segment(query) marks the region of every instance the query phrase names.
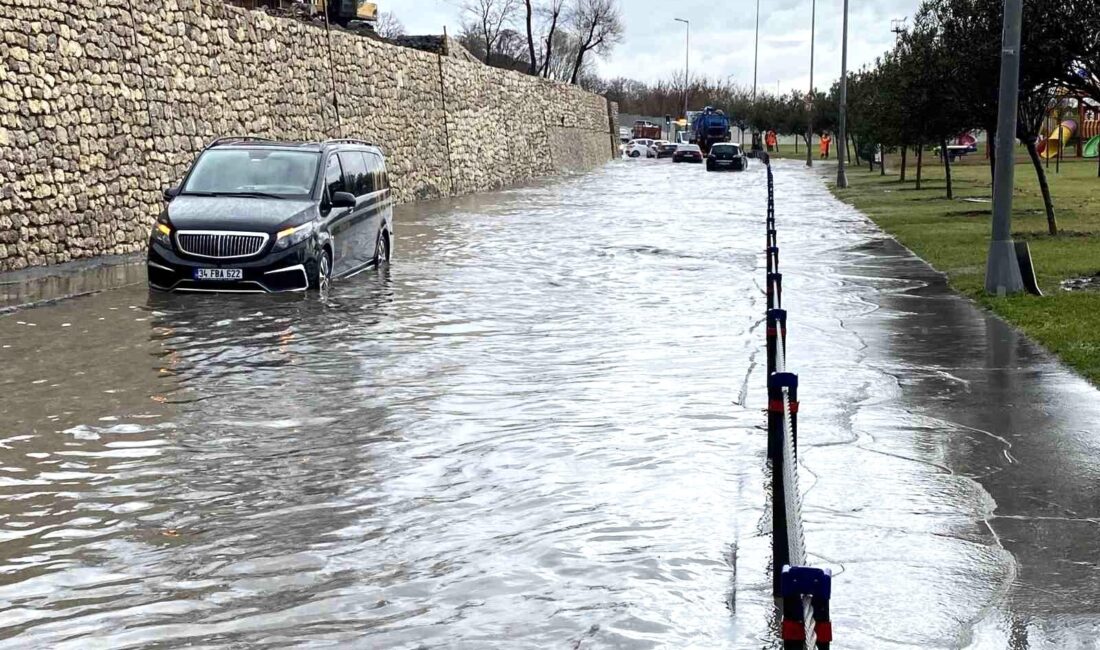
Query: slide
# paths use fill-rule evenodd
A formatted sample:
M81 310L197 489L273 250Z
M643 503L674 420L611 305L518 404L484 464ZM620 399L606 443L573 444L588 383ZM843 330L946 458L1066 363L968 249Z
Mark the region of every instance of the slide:
M1048 137L1045 145L1039 152L1043 157L1048 159L1057 157L1059 153L1072 137L1077 128L1077 122L1074 120L1065 120L1055 129L1054 133Z
M1100 135L1097 135L1088 140L1084 145L1083 154L1084 158L1094 158L1100 155Z

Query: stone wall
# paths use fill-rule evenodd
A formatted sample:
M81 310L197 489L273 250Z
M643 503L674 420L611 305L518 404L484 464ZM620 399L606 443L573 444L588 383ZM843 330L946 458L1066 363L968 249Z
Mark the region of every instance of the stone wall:
M610 159L613 107L603 98L573 87L485 66L477 62L389 44L340 31L232 7L215 0L171 0L132 7L122 0L0 0L0 271L143 249L152 220L162 207L161 189L177 182L200 147L219 135L249 134L288 139L362 138L379 144L387 154L395 193L400 202L491 189L562 170L591 168ZM335 85L339 111L331 102Z

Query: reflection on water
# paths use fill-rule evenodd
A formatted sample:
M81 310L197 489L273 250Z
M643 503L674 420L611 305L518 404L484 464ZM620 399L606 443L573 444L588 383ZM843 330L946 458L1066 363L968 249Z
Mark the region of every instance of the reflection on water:
M756 411L731 405L731 388L746 372L738 357L756 350L745 334L755 323L755 240L731 246L698 235L732 225L728 202L762 203L756 176L708 178L721 193L689 215L672 202L655 211L630 167L612 166L596 179L579 177L490 195L405 207L399 218L398 258L390 269L338 285L330 297L149 296L136 287L21 314L0 324L13 337L0 380L15 398L3 406L3 489L11 501L4 520L3 636L11 646L85 644L90 635L105 646L357 643L370 647L488 647L508 638L508 647L619 645L646 647L691 638L761 637L766 593L749 586L740 606L758 619L731 633L729 613L738 540L763 549L756 527L762 504ZM672 188L688 178L682 169L648 167L649 178ZM732 220L754 229L758 211L745 209ZM746 311L737 317L714 308L738 301Z
M726 175L649 161L613 164L596 173L496 193L400 208L395 263L336 286L331 296L164 296L133 286L0 318L0 648L138 647L605 648L774 646L762 416L762 168ZM1015 575L1027 576L988 526L995 503L981 482L1003 468L988 444L942 422L983 428L939 407L982 379L946 369L924 341L907 294L928 285L921 275L874 245L867 222L828 199L817 180L797 164L779 163L781 239L791 335L790 364L802 373L807 540L815 561L838 572L834 617L849 647L956 647L979 618L1004 639L1028 634L1005 591ZM1028 347L993 365L1035 362ZM983 327L964 304L952 320Z

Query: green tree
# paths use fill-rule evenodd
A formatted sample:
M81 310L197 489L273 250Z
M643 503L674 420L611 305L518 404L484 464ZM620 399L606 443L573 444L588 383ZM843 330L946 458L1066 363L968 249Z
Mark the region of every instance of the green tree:
M1046 112L1050 109L1053 89L1078 57L1077 37L1057 19L1051 20L1052 16L1063 16L1066 6L1086 0L1028 0L1024 6L1020 64L1018 113L1016 137L1027 148L1043 195L1050 235L1057 234L1057 222L1047 180L1036 149L1036 144ZM925 0L917 19L938 28L944 45L965 64L956 70L955 83L960 85L958 97L967 103L968 114L984 125L991 138L995 135L1003 8L1002 0Z

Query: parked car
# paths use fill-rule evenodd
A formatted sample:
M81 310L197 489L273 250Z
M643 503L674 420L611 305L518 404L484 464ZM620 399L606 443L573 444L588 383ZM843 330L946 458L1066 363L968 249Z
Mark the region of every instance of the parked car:
M393 248L392 198L384 157L379 147L352 138L319 142L279 142L249 137L220 138L202 150L179 185L164 191L167 204L152 229L147 258L149 287L169 291L230 292L272 292L326 289L332 280L389 263Z
M947 146L948 155L951 162L955 162L958 158L963 157L970 153L974 153L978 150L976 142L968 144L956 144ZM932 150L938 157L942 158L941 148L938 146Z
M679 145L669 142L665 142L657 146L657 158L669 158L673 156Z
M638 158L642 157L649 158L656 158L656 152L653 145L654 140L642 138L630 141L626 146L626 155L631 158Z
M741 171L747 169L749 160L739 144L729 143L713 143L707 158L706 167L708 171L726 170Z
M702 163L704 158L701 150L698 145L690 144L679 144L673 155L673 163L683 162Z

